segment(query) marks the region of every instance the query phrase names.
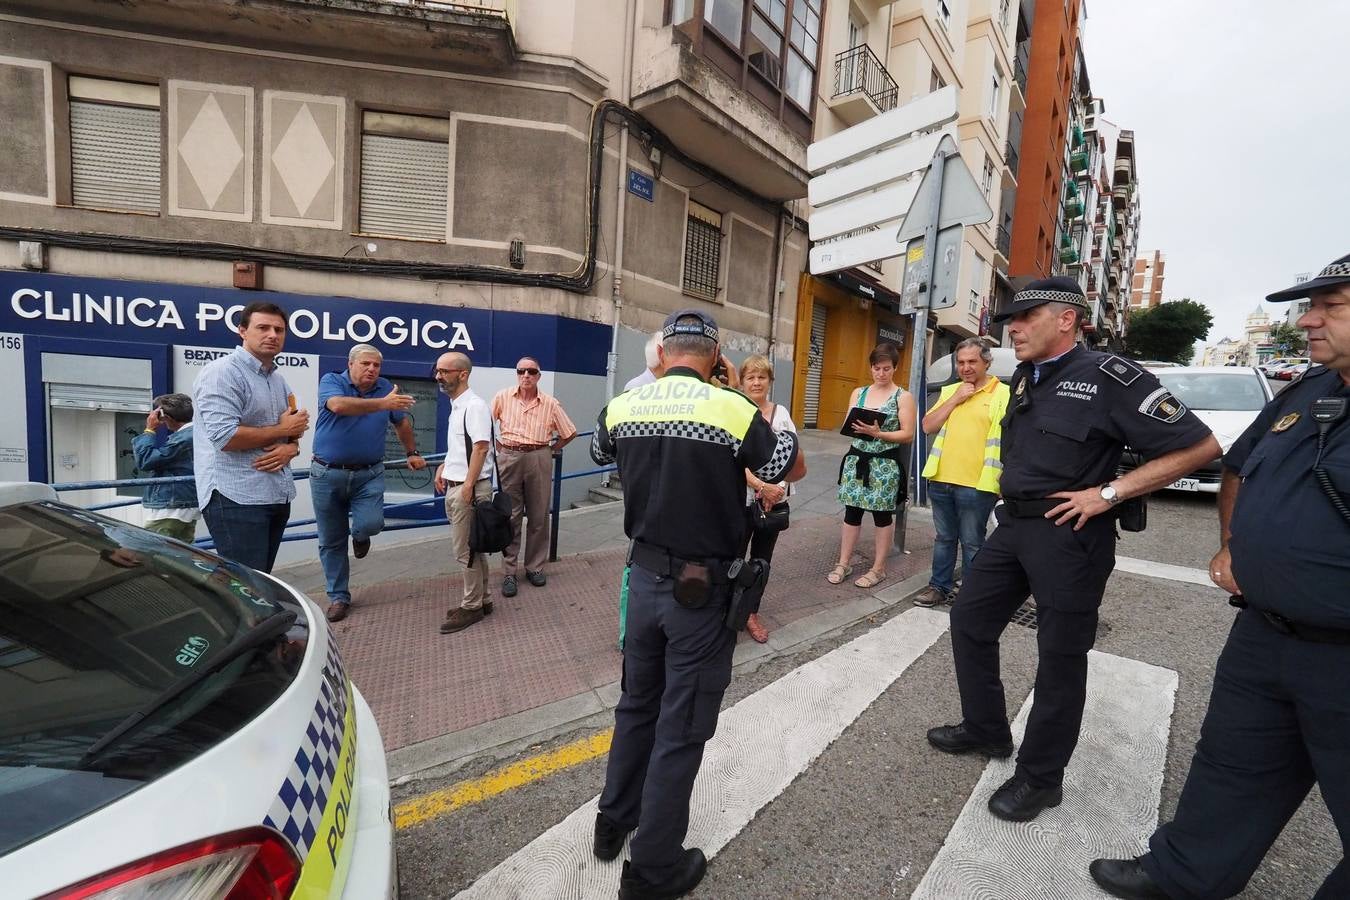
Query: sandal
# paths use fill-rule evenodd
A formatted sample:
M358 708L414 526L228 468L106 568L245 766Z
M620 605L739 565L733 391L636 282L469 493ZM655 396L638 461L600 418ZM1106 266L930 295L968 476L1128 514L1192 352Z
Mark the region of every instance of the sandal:
M854 570L852 566L842 565L837 565L827 574L826 579L830 584L837 585L842 583Z
M869 569L866 573L854 582L854 586L865 589L872 588L883 582L886 578L886 572L873 569Z
M746 626L746 630L749 635L755 642L763 644L767 642L768 638L768 632L762 621L757 613L752 613L748 618Z

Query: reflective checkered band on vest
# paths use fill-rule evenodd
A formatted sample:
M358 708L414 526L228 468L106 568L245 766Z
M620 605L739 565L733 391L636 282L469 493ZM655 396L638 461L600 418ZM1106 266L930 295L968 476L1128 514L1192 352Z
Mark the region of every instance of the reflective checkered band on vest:
M1080 294L1064 291L1045 290L1037 289L1018 292L1013 299L1013 303L1032 300L1036 301L1057 302L1075 305L1085 308L1088 306L1086 298Z

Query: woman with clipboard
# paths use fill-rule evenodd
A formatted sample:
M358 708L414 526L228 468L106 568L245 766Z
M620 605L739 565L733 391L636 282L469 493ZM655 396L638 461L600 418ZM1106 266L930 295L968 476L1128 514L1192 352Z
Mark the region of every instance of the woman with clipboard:
M916 425L916 406L913 396L894 383L893 377L901 356L895 344L882 341L869 355L873 384L855 390L850 400L850 411L841 432L855 439L841 462L838 498L845 507L839 561L826 577L830 584L839 584L853 572L849 562L860 533L864 511L871 511L875 529L874 540L875 552L871 568L854 582L855 586L870 590L886 579L885 563L893 540L895 509L907 499L903 445L912 442Z

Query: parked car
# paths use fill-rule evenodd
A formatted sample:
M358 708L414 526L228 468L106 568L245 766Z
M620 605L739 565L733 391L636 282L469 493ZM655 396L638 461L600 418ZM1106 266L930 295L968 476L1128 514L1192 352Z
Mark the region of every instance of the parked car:
M1306 372L1310 365L1309 361L1304 361L1290 364L1279 369L1273 376L1276 380L1287 381L1291 381Z
M955 354L947 354L933 361L929 366L926 373L926 395L927 401L924 405L924 411L933 405L936 401L941 388L960 380L956 371ZM1018 363L1013 348L991 347L992 358L988 372L1006 384L1010 383ZM924 413L921 409L920 416Z
M1274 395L1266 378L1254 367L1180 367L1160 369L1154 372L1162 384L1192 410L1214 433L1225 454ZM1218 493L1223 468L1217 458L1169 485L1170 489L1193 492ZM1141 463L1140 457L1128 448L1122 456L1120 472L1130 471Z
M1308 358L1295 357L1279 358L1272 359L1257 367L1266 377L1271 378L1277 377L1277 373L1285 369L1292 367L1301 363L1305 364L1309 362Z
M191 897L196 898L389 898L397 892L387 768L379 729L364 698L348 679L329 624L311 601L280 581L168 538L60 502L46 485L0 484L0 810L0 895L21 898Z

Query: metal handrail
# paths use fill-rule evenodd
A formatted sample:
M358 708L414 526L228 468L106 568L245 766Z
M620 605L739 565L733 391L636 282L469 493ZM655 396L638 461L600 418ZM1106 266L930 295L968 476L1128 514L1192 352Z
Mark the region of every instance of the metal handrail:
M861 92L865 93L876 105L881 113L896 108L898 97L898 85L886 70L884 65L867 45L863 44L841 52L835 57L835 86L834 97L846 96Z

